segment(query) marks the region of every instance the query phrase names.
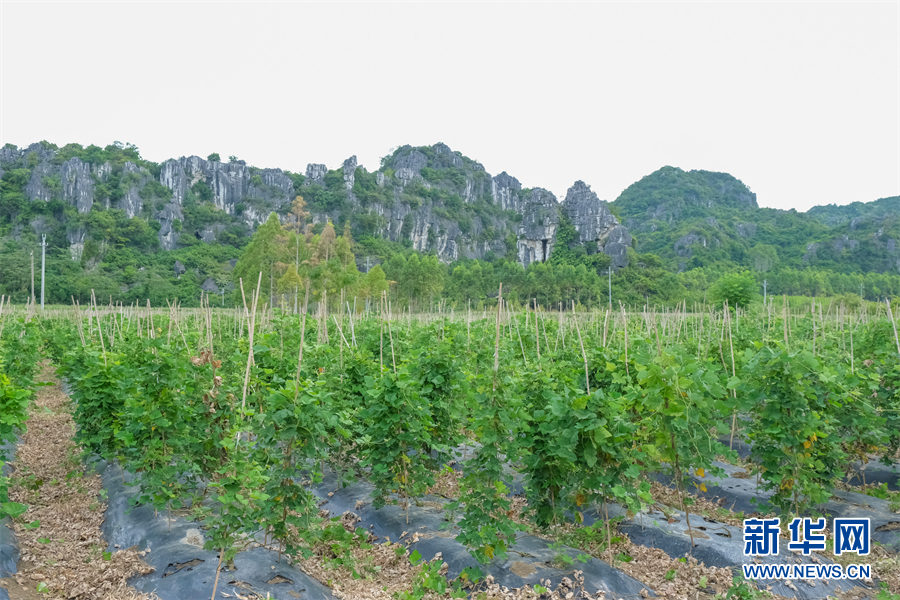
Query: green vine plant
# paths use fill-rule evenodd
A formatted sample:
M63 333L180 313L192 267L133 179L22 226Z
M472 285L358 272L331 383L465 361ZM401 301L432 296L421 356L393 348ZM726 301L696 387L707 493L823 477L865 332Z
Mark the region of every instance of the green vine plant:
M38 364L39 348L39 341L36 322L23 319L13 319L8 323L0 322L0 469L13 457L9 446L16 442L17 435L25 431L29 408L34 397L34 389L37 384L34 379ZM7 517L18 517L28 509L26 505L10 501L8 494L9 485L8 480L0 471L0 519Z
M745 353L745 374L755 384L745 391L750 419L749 439L753 442L752 457L760 465L763 489L774 491L769 502L783 513L802 514L810 507L823 503L831 496L835 480L842 476L847 460L837 431L842 415L848 414L845 405L850 399L847 392L835 386L836 371L833 366L820 362L808 348L789 350L779 343L772 347L760 345L755 353L749 350Z
M692 353L673 348L663 350L657 347L656 357L649 346L645 346L636 365L640 410L647 415L646 426L653 434L644 449L651 458L655 458L661 467L668 467L681 497L689 535L694 539L688 510L693 501L684 495L684 481L687 473L722 475L722 469L713 464L719 454L735 458L735 453L721 443L709 432L714 431L720 436L728 433L728 417L733 411L720 376L707 364L701 363ZM738 382L731 380L727 384L732 387Z
M375 487L373 506L379 508L385 505L391 494L398 494L407 509L407 523L410 499L423 494L428 487L435 484L432 461L428 451L432 444L431 434L432 424L429 406L418 396L419 380L410 375L407 365L400 365L396 374L387 370L378 378L368 377L367 406L359 415L369 425L363 442L364 454L362 465L370 470L369 479Z

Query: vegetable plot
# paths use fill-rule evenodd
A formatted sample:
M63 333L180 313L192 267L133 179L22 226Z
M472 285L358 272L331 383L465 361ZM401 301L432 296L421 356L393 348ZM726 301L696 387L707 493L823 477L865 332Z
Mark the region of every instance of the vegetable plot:
M849 475L854 459L892 461L900 441L898 344L888 314L850 314L835 308L826 319L819 314L699 312L647 313L514 310L501 300L489 316L396 313L384 303L379 311L329 314L324 303L308 314L292 315L249 309L236 311L182 310L174 304L168 312L92 307L89 313L61 315L45 321L46 345L72 389L80 444L138 476L139 501L164 512L191 506L208 530L207 549L217 549L224 564L254 539L292 557L308 556L316 544L333 544L335 561L351 561L341 540L354 533L320 517L311 488L329 470L346 482L367 479L375 488L375 507L418 503L461 448L472 457L461 462L460 494L448 506L453 534L483 564L507 556L525 526L539 530L562 523L583 524L586 509L617 503L635 514L652 502L649 475L665 472L674 482L692 534L689 475L722 474L715 461L737 459L732 440L749 440L761 488L774 491L771 502L785 514L805 514L828 499L837 481ZM520 483L527 502L522 516L514 510L510 494ZM612 549L613 525L605 518L606 547Z

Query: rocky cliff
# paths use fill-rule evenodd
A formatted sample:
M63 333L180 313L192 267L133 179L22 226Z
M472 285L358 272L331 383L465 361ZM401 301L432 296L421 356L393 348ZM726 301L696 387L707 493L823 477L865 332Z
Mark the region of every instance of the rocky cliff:
M504 172L492 177L481 164L440 143L430 147L401 146L372 174L358 164L355 155L344 162L340 169L329 171L324 165L312 163L307 166L305 182L296 191L306 198L315 222L349 220L359 231L403 243L423 252L434 251L445 262L466 258L512 255L523 265L550 257L562 208L552 193L540 188L525 191L518 180ZM580 199L581 210L588 214L603 215L602 224L584 222L584 226L594 228L586 234L599 242L598 249L613 255L617 267L626 265L625 249L630 243L630 236L609 211L606 203L593 194Z
M133 146L116 143L104 148L71 144L61 147L42 141L22 148L8 144L0 148L0 235L28 243L45 233L52 249L67 248L72 259L89 266L114 249L108 265L160 250L194 251L186 247L211 243L208 254L232 257L271 213L288 220L291 203L298 194L305 199L314 233L330 219L341 232L346 226L376 261L382 238L422 252L433 252L446 263L465 258L506 258L526 265L552 257L603 272L608 264L621 269L637 251L636 265L660 264L674 272L714 266L714 272L743 268L762 272L811 267L839 272L900 273L900 196L842 206L815 207L806 214L758 207L756 196L744 183L729 174L664 167L631 184L613 203L602 201L585 181L575 181L561 200L542 187L527 188L506 170L492 176L480 163L445 145L397 147L372 171L359 164L355 155L336 165L309 163L303 173L251 166L234 158L188 156L156 163L144 160Z
M79 259L90 233L79 216L95 210L120 210L126 219L140 219L151 225L161 248L169 251L186 242L185 235L205 243L217 242L224 232L247 236L273 212L284 218L297 194L304 197L314 225L330 219L340 226L348 222L357 236L372 235L405 244L419 251L436 253L442 261L493 256L514 256L524 265L550 258L561 217L566 216L577 230L580 242L597 243L597 251L609 254L615 267L626 266L631 236L599 198L581 180L575 183L562 203L544 188L524 189L518 180L504 171L492 177L484 166L441 143L428 147L402 146L392 153L376 171L368 172L353 155L332 171L325 164L309 163L303 176L274 168L255 168L238 159L227 163L193 156L171 159L159 164L142 161L134 148L132 160L105 160L100 148L71 144L62 148L43 142L19 149L9 145L0 149L0 173L17 169L28 176L23 192L27 200L71 208L75 213L64 210L57 227L63 227L74 259ZM31 227L48 227L44 219Z

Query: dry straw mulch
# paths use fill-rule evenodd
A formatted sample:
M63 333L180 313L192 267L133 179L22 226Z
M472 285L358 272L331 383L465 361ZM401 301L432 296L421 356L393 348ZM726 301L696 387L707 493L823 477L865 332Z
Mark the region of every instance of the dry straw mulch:
M11 500L29 505L28 511L13 524L21 555L15 580L0 580L0 584L8 588L12 600L38 598L53 599L111 599L148 600L150 596L140 594L127 587L126 580L133 575L153 570L141 559L144 553L129 549L106 554L107 544L100 530L106 505L100 498L101 478L95 473L86 471L79 459L79 449L72 440L74 429L70 402L50 367L44 364L40 378L54 385L39 388L31 408L26 431L17 449L10 493ZM37 528L25 527L39 521ZM37 593L39 584L44 592Z

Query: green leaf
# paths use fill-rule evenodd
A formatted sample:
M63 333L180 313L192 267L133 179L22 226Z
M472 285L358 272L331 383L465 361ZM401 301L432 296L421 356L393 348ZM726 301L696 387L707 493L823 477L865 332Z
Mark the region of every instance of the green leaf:
M0 518L7 516L14 518L18 517L27 512L28 506L24 504L12 502L4 502L0 504Z
M410 555L410 562L414 565L418 563L422 560L422 556L418 550L414 550Z

